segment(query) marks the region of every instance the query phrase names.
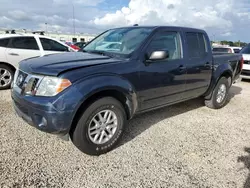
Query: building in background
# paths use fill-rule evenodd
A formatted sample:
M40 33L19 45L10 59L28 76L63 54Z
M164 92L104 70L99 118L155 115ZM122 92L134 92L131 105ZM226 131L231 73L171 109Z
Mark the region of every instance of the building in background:
M76 33L75 35L73 34L59 33L58 31L57 33L53 32L49 32L47 33L43 31L38 31L24 30L26 29L20 30L8 30L0 29L0 34L12 33L21 34L30 34L34 33L34 32L38 34L43 32L44 34L45 35L55 39L59 40L63 42L74 42L72 43L79 42L88 42L92 40L97 35L89 34L84 34Z

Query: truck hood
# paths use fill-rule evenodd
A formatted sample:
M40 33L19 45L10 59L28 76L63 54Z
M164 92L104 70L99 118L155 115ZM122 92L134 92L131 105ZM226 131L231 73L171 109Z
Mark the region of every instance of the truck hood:
M119 59L111 58L107 56L92 54L80 52L67 52L69 53L64 53L48 55L41 57L37 58L33 58L27 59L21 62L20 61L19 68L22 70L29 73L36 74L48 75L53 76L57 76L61 73L70 70L78 68L93 66L110 63L116 63L120 61Z

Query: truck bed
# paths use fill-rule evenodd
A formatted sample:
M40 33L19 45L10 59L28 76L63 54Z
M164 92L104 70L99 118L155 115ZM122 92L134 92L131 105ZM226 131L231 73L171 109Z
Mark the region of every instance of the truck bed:
M232 68L234 74L233 76L233 80L237 79L240 75L241 71L241 64L242 56L241 54L225 53L215 52L217 53L213 53L214 65L216 68L219 65L228 64L229 62L229 64Z

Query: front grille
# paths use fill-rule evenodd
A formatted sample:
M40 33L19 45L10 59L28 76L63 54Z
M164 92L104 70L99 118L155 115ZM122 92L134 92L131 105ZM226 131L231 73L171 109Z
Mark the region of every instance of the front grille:
M18 92L25 95L34 95L39 84L39 81L43 80L41 76L33 75L26 73L20 70L19 71L15 77L15 83L14 83L17 87L15 88L19 88L19 90Z
M31 91L34 92L35 89L39 80L38 78L35 78L32 85Z
M16 85L21 89L22 89L26 79L28 75L28 74L23 72L19 70L18 75L16 79Z
M245 59L244 64L249 64L250 66L250 61L246 61Z

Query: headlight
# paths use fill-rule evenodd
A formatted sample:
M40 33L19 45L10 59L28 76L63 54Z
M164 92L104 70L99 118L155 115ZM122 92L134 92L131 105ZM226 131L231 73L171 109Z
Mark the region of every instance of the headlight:
M71 82L67 79L63 79L55 77L45 76L42 80L38 87L38 88L35 95L40 96L54 96L62 91L71 85Z

